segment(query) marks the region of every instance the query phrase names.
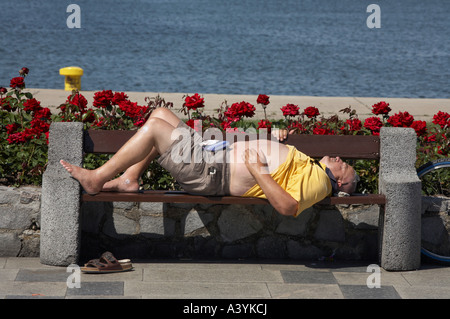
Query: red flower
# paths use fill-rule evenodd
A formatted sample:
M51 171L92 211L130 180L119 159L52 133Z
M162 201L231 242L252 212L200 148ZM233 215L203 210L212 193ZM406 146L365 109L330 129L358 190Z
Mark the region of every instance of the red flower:
M424 136L426 133L427 135L427 125L425 121L414 121L411 126L415 131L418 137L419 136Z
M0 95L6 94L7 93L7 89L3 87L0 87Z
M34 118L41 119L46 119L50 120L52 114L49 108L42 108L37 111L35 111L34 116Z
M104 90L102 91L96 92L94 95L94 100L93 104L95 107L102 108L106 108L109 106L111 106L112 100L114 96L111 90Z
M372 132L373 135L379 135L380 129L383 125L383 124L379 118L377 117L369 117L371 118L367 118L364 123L364 127L368 129Z
M320 122L317 122L313 130L313 134L316 135L331 135L335 134L333 130L331 130L325 126L327 125Z
M303 113L305 115L309 118L312 118L317 116L320 115L319 110L315 107L311 106L306 108L305 109Z
M12 88L16 88L23 89L25 86L24 78L22 77L14 77L16 78L12 78L10 82L10 87Z
M6 126L7 134L9 135L16 132L19 127L20 126L16 123L11 124L7 125Z
M346 122L349 131L357 131L361 130L362 125L361 121L357 118L353 119L347 119ZM342 130L346 129L345 125L342 129Z
M148 108L146 107L142 107L137 105L137 102L132 102L128 100L124 100L120 102L119 103L119 107L125 114L127 116L134 119L138 119L139 117L143 117L146 112L147 112Z
M269 104L270 103L269 100L269 96L260 94L257 99L257 103L260 104L265 105L265 106Z
M195 125L194 119L191 119L187 121L186 122L185 124L193 129L194 129L194 123Z
M224 113L225 116L227 116L228 120L233 122L238 121L241 117L245 116L247 117L251 117L253 116L255 111L255 107L251 104L243 101L244 102L236 103L232 104L230 108L227 109Z
M204 107L204 99L203 97L202 99L198 93L196 93L192 96L187 96L185 99L184 107L185 106L186 106L188 110L197 110L197 108Z
M300 134L306 131L306 130L300 122L296 121L295 121L289 125L288 128L289 130L293 130L298 133Z
M439 111L438 113L433 116L433 123L440 126L442 129L446 126L450 126L450 114L446 112L443 112Z
M77 93L78 94L70 95L68 96L66 102L76 106L78 106L79 110L82 111L86 109L87 105L87 101L85 97L81 94Z
M127 100L128 98L128 96L123 92L115 92L113 97L112 100L112 104L117 105L121 102Z
M22 75L27 75L29 73L29 69L25 67L21 67L23 68L20 70L19 69L19 74Z
M8 143L11 144L15 144L22 143L26 142L26 139L23 133L24 132L18 132L16 133L10 134L7 139Z
M283 111L283 116L294 116L299 115L299 108L297 105L291 104L287 104L281 108L282 113Z
M258 124L258 129L267 129L268 133L269 132L271 131L271 127L272 123L268 120L260 120Z
M36 98L32 98L27 100L23 103L24 109L26 111L31 111L29 112L36 111L37 111L41 109L40 102L35 99Z
M372 108L372 113L376 115L384 114L388 114L391 110L390 106L389 108L389 103L387 103L383 101L373 105Z
M39 136L42 133L49 131L50 124L46 122L35 118L31 121L31 125L32 129L34 129L35 134Z
M387 120L389 124L390 124L395 127L410 127L414 121L414 119L412 115L411 115L407 112L399 112L392 116Z

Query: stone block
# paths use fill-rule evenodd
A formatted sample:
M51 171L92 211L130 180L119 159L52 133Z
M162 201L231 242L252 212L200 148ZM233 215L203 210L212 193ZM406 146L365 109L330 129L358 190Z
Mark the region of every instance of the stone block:
M380 257L381 266L387 270L412 270L420 268L421 230L421 183L415 170L416 152L416 143L417 137L415 131L411 128L392 128L382 127L380 133L380 163L379 186L380 192L386 196L387 200L384 212L381 217L380 229L381 233L381 252Z
M175 224L176 224L175 220L161 216L141 216L140 223L140 234L148 238L170 237L175 235Z
M336 242L345 242L345 231L344 224L342 216L340 212L336 210L323 210L319 212L319 222L314 235L314 239L320 240Z
M62 158L73 164L81 166L83 158L83 123L71 122L53 122L50 128L48 158L47 168L43 175L41 213L41 228L40 259L43 264L59 266L65 266L78 262L80 245L80 184L58 163Z
M260 231L263 227L260 221L257 220L253 214L242 205L230 205L225 208L219 218L218 223L219 228L222 239L226 242L231 242L248 237Z

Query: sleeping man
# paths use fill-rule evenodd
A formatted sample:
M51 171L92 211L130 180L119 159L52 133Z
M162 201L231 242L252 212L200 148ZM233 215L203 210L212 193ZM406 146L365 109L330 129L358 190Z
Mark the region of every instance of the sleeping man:
M87 193L93 195L101 191L132 192L138 191L140 177L152 161L159 156L158 161L170 173L187 193L214 196L238 196L267 198L272 206L281 214L296 216L309 207L335 192L341 191L351 194L356 190L357 176L353 168L338 157L325 156L319 161L312 159L292 146L278 143L287 137L287 132L279 129L277 139L262 139L247 141L240 141L211 149L204 140L201 135L183 123L176 115L166 108L160 108L153 111L148 120L128 142L105 164L94 170L87 170L62 160L60 162L73 178L77 179ZM121 176L113 178L123 172Z

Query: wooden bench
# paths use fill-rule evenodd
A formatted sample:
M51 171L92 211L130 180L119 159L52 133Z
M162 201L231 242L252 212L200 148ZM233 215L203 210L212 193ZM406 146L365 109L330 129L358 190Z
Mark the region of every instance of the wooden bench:
M287 142L311 157L320 158L326 155L333 156L339 156L344 159L380 159L380 140L378 136L310 135L290 135ZM245 205L260 204L269 204L268 200L256 198L248 198L231 196L219 197L192 195L180 192L157 190L150 190L137 193L123 193L101 192L94 196L84 193L81 201L90 202L94 201L109 202L116 201L135 202L192 203L225 204L241 204ZM125 142L134 135L136 131L108 131L91 129L84 133L84 153L115 154ZM385 196L381 194L369 194L339 197L328 197L318 203L331 205L344 204L376 204L383 205L387 202ZM268 138L255 135L247 135L247 138Z
M377 159L380 165L379 182L380 194L325 198L320 204L336 205L341 204L380 204L379 241L380 265L387 270L411 270L420 267L421 227L421 184L415 171L416 149L416 132L410 128L382 128L380 132L380 136L340 136L290 135L287 143L295 146L310 157L319 158L325 155L338 156L344 159ZM50 128L48 163L43 179L41 205L41 240L40 259L43 264L65 266L78 261L80 253L80 209L82 201L109 201L184 203L233 204L269 204L267 200L254 198L246 198L229 196L221 197L200 196L159 190L136 193L120 193L102 192L94 196L82 194L79 183L69 175L59 163L61 158L76 165L82 165L84 154L89 153L115 153L136 131L117 131L83 130L83 124L75 122L60 123L54 122Z

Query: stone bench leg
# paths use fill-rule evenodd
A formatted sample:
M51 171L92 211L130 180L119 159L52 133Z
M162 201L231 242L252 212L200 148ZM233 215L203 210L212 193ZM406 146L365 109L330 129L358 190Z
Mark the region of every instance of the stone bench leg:
M43 176L41 204L41 224L40 261L44 264L58 266L65 266L77 262L79 257L80 237L80 184L70 176L60 164L60 158L76 165L82 165L83 156L83 124L74 122L69 123L53 122L50 128L48 158L48 165Z
M408 270L414 270L420 268L421 230L421 182L417 175L415 167L417 138L415 131L411 128L391 128L383 127L380 132L380 167L379 184L380 192L386 196L387 201L380 225L382 235L380 239L380 263L384 269L393 271Z

